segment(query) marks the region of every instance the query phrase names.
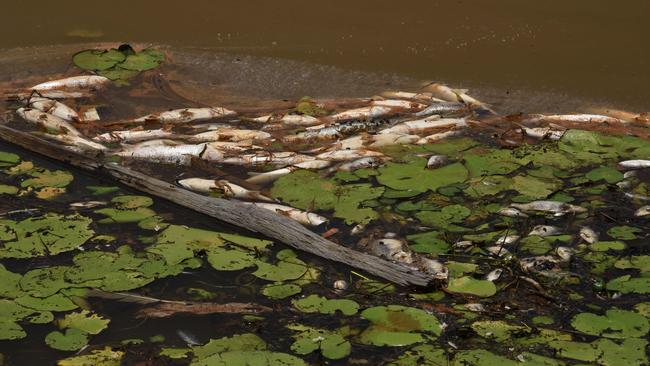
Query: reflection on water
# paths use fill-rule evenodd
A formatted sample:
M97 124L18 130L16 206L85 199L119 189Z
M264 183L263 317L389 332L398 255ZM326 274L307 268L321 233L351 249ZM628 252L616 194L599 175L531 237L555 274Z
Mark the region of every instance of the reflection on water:
M200 0L189 2L115 1L90 9L88 1L74 0L59 2L38 0L7 2L0 17L0 48L85 41L148 41L179 45L215 47L240 53L274 56L311 61L359 69L386 71L457 83L485 84L501 88L551 89L577 96L607 98L620 104L642 106L650 96L648 65L650 46L647 41L650 34L644 20L650 12L650 3L643 0L631 0L615 7L608 2L580 0L568 2L553 1L523 2L514 0L468 1L417 0L402 4L386 0L343 2L339 1L318 6L296 0L231 2Z

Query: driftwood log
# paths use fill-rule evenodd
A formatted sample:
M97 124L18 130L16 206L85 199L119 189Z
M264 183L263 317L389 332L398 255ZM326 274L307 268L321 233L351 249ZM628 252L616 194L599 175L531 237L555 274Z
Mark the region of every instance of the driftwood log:
M79 154L28 133L0 124L0 137L7 142L52 159L69 164L87 171L107 175L130 187L244 229L261 234L295 248L329 260L341 263L402 286L426 287L432 285L433 280L431 276L402 264L396 263L342 246L326 239L288 218L271 211L236 201L209 197L195 193L115 163L104 162L97 156L88 156Z

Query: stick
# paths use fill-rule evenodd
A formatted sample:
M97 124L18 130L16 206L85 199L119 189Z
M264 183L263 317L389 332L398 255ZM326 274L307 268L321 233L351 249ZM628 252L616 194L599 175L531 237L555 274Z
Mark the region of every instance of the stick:
M0 137L7 142L52 159L63 162L90 172L105 174L128 186L193 210L238 227L261 234L295 248L329 260L342 263L402 286L413 286L426 287L432 284L433 280L430 276L403 264L390 262L375 256L353 250L330 241L311 231L295 221L271 211L236 201L203 196L114 163L103 163L98 155L88 156L69 151L59 146L25 132L19 131L0 124Z

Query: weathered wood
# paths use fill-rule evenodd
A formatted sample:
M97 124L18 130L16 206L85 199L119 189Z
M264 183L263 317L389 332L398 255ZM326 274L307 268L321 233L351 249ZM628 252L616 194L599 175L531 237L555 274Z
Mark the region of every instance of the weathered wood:
M17 145L28 150L88 171L105 174L128 186L238 227L260 234L298 249L326 259L342 263L399 285L425 287L432 284L431 276L399 263L393 263L378 257L347 248L326 239L311 231L295 221L266 209L244 204L235 200L228 200L204 196L187 190L115 163L102 162L97 156L87 156L75 153L28 133L16 130L4 125L0 125L0 137L9 143Z

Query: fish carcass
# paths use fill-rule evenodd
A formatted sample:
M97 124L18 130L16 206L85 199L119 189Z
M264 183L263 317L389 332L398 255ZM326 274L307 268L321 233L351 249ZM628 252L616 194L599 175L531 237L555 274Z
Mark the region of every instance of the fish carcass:
M269 210L292 219L304 225L309 226L318 226L324 223L328 222L328 219L315 213L303 211L295 208L278 204L270 203L255 202L251 202L246 204L248 204L268 210Z
M272 182L276 180L282 176L286 175L296 170L301 169L322 169L330 166L332 163L331 161L319 160L309 160L311 161L306 161L282 168L271 171L260 173L248 173L252 176L245 181L255 184L267 184Z
M136 160L142 160L151 162L164 163L183 165L190 165L192 157L202 157L207 149L207 144L185 144L170 140L153 140L134 145L127 145L120 151L112 153L113 155ZM223 159L223 153L218 157Z
M220 128L193 135L186 136L186 139L191 142L201 142L224 141L228 141L235 142L253 140L266 140L272 138L269 133L261 131L244 129L226 128Z
M132 129L134 130L114 131L98 135L92 139L99 142L113 143L120 142L131 143L168 137L172 137L175 134L171 131L166 129L145 130L139 129Z
M312 126L317 125L322 123L322 121L315 117L307 115L286 114L282 116L277 118L273 115L269 115L258 117L252 120L256 122L267 123L278 123L282 125L289 126Z
M219 192L228 197L256 201L260 201L273 202L274 200L261 194L259 191L252 191L240 186L225 180L216 180L196 178L186 178L178 181L178 184L190 190L204 193Z
M43 91L55 89L62 89L73 88L84 89L88 88L97 89L102 87L110 82L110 79L102 76L92 75L83 75L45 82L34 86L29 89L39 91Z
M67 121L79 121L79 116L77 112L73 109L58 101L50 99L38 97L34 97L29 100L28 106L41 112L50 114L56 117L63 119Z
M25 120L31 123L42 126L44 128L71 135L82 136L82 134L73 126L68 122L60 118L47 113L44 113L38 110L29 108L20 108L15 112Z
M222 107L209 107L207 108L189 108L173 110L164 112L151 114L135 119L134 122L153 122L179 124L184 123L202 121L208 120L216 118L227 117L236 115L236 112Z
M579 206L572 205L567 203L555 201L535 201L523 204L514 203L509 206L524 211L536 211L550 213L559 216L569 213L583 213L587 211L587 209Z
M463 119L445 118L441 119L437 116L427 118L404 122L380 131L379 134L418 134L425 133L438 128L455 127L462 127L466 126L466 121Z

